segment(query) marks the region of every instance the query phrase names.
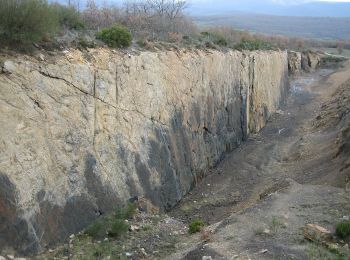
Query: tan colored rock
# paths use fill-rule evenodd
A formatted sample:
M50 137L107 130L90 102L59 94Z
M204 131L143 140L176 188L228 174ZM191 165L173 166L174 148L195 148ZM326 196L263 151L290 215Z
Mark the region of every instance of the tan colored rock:
M303 232L305 238L314 242L315 242L323 244L329 243L333 241L333 238L331 232L323 227L313 224L307 224L304 228Z
M131 56L119 52L115 53L107 49L93 49L89 54L92 58L87 61L79 50L73 50L40 62L34 58L25 56L9 58L5 61L0 79L0 203L1 230L0 245L24 253L34 252L59 238L65 238L87 226L96 217L109 211L119 204L135 196L147 198L156 208L167 209L173 207L193 186L196 179L217 163L225 152L234 149L251 133L258 132L265 124L270 115L277 110L288 90L288 58L286 52L250 52L188 51L146 52ZM14 236L21 229L21 237Z
M302 56L301 58L301 53L292 51L288 51L288 61L289 73L292 74L297 74L301 72L302 71L301 62Z
M306 51L301 54L301 67L304 71L308 72L312 71L316 69L320 66L323 54L322 54L318 52L310 51Z

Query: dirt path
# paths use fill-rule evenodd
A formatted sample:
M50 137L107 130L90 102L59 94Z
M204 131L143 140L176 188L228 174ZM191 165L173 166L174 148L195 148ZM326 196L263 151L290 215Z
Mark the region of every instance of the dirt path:
M201 259L206 254L214 258L227 259L235 255L248 259L306 259L307 255L305 245L300 247L300 228L307 223L321 223L331 228L339 218L350 215L350 198L344 190L345 184L346 172L341 170L343 166L340 160L334 159L336 151L335 143L339 130L336 125L326 128L320 127L318 121L324 107L323 103L329 100L342 83L350 79L350 67L348 63L344 68L336 72L329 69L322 69L310 74L298 77L291 82L291 94L286 103L279 112L272 116L267 125L260 133L252 137L237 150L231 154L201 183L187 196L183 200L179 206L169 214L175 218L187 223L194 219L201 219L215 228L212 242L206 244L208 248L202 248L202 244L194 245L192 249L172 256L171 258ZM282 237L277 235L263 239L257 239L256 230L270 227L276 218L280 218L282 222L294 227L284 232ZM256 255L257 250L268 248L268 254ZM291 240L299 242L284 248L281 243L291 244ZM186 246L191 249L191 242ZM326 121L332 118L321 118ZM293 207L299 210L292 212Z

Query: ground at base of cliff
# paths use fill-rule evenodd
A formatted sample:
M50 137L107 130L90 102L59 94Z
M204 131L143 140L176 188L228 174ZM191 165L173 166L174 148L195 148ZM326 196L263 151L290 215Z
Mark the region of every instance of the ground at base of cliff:
M261 200L253 206L232 215L215 224L205 227L203 231L197 234L189 235L186 223L168 216L154 216L138 213L130 221L130 225L136 225L141 229L128 232L124 238L118 239L109 238L106 234L106 239L94 240L86 234L79 234L72 236L67 244L38 257L36 259L348 259L349 255L345 241L337 241L337 251L332 251L319 244L304 239L303 228L307 223L316 223L321 226L328 228L333 232L335 224L350 216L350 196L344 189L328 186L299 184L289 178L280 189Z
M138 212L128 220L129 229L121 238L112 238L107 235L101 239L93 239L85 234L73 235L65 245L48 251L35 258L40 259L212 259L350 259L349 246L349 239L335 236L335 227L337 223L350 220L349 164L349 145L350 115L349 111L350 85L350 64L345 64L343 68L336 71L329 69L322 69L313 73L296 77L291 83L291 94L286 103L269 121L268 125L258 134L252 137L238 149L231 154L216 168L173 210L166 215L150 215ZM304 229L307 224L315 224L328 230L333 240L331 248L321 241L311 241L305 238ZM205 222L206 226L201 232L189 235L188 226L195 219Z
M86 234L79 234L72 236L67 244L41 255L36 259L348 259L349 253L346 241L337 241L336 247L337 251L331 251L322 245L306 240L303 234L303 229L307 223L316 223L321 226L328 228L333 232L336 223L350 217L350 196L344 189L328 186L299 184L289 178L277 191L260 200L255 205L230 216L215 224L205 227L203 231L197 234L190 235L186 223L165 215L159 216L152 216L141 213L136 214L130 222L131 226L137 226L136 230L131 230L120 240L107 237L100 240L94 240Z

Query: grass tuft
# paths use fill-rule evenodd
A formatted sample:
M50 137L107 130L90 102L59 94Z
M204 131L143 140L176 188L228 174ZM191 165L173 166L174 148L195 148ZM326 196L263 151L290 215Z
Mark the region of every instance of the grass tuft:
M132 218L136 213L137 208L136 204L128 204L126 207L120 208L116 211L114 215L103 217L97 220L93 223L85 230L85 234L95 239L105 238L107 234L112 237L118 238L119 237L127 232L129 228L129 224L126 223L126 220Z
M344 221L336 224L336 235L341 238L344 239L349 238L350 236L350 221Z
M201 220L193 220L189 225L189 233L192 234L200 232L205 225L203 221Z
M117 209L115 213L117 219L129 219L133 217L136 213L137 207L137 205L133 203L131 203L122 208Z
M111 225L110 229L108 232L109 236L117 238L120 237L128 231L129 227L129 225L124 221L126 220L116 219L111 223Z
M86 234L96 239L104 237L106 235L107 227L107 223L102 220L98 220L96 221L90 225L88 227L85 231Z

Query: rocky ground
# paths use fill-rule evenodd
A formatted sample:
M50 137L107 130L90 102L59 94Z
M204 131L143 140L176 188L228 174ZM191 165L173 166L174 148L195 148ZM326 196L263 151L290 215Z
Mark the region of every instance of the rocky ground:
M350 163L349 159L350 115L350 63L346 63L339 69L321 69L313 73L296 77L291 83L291 94L286 103L270 120L267 126L259 134L252 136L238 149L229 155L174 209L166 214L148 214L139 211L128 221L131 230L118 239L112 239L107 235L101 239L93 239L84 233L72 235L67 243L57 248L48 249L46 253L36 257L38 259L210 259L350 259L347 241L336 240L336 250L332 251L321 245L306 240L303 234L303 228L310 223L316 224L334 232L335 224L350 217L350 195L349 191ZM190 235L188 231L188 223L195 219L203 220L206 225L205 230L197 234Z

